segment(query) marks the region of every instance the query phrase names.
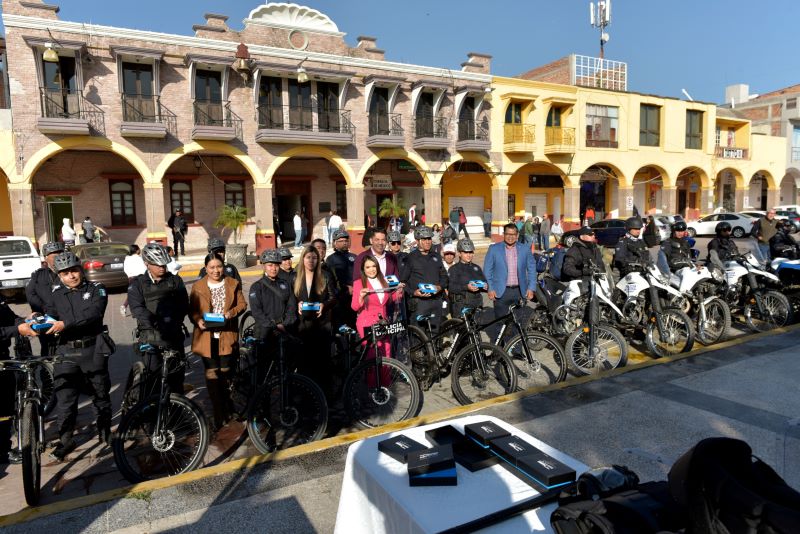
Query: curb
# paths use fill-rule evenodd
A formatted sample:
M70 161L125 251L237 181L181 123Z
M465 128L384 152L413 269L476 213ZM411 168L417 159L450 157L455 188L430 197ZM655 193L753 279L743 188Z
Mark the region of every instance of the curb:
M0 527L13 525L59 513L66 512L102 503L131 494L159 490L213 477L231 472L247 470L264 463L283 461L350 444L370 437L446 420L479 411L484 408L507 404L541 392L555 391L656 366L663 365L699 356L705 353L722 350L766 337L800 331L800 323L766 332L749 334L713 345L670 357L655 359L616 369L599 374L572 378L564 382L513 393L465 406L456 407L403 421L339 436L332 437L268 454L239 459L168 478L150 481L36 507L30 507L8 515L0 516Z

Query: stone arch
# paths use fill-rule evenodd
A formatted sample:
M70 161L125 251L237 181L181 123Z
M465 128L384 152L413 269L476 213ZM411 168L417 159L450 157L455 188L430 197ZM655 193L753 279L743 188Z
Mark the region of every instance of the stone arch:
M443 162L437 174L442 177L452 166L460 161L466 161L476 163L482 166L492 178L492 187L498 187L499 185L498 178L500 171L492 161L487 157L481 154L465 153L456 153L448 162Z
M283 164L294 156L307 155L318 156L329 161L340 171L345 180L348 185L361 182L357 181L352 169L345 159L334 151L325 147L313 146L302 146L292 148L284 152L272 161L264 176L263 182L268 186L272 185L274 176L277 171Z
M526 215L540 216L545 212L556 219L565 214L565 188L571 184L567 176L558 166L546 161L535 161L525 163L516 167L507 181L509 197L514 199L514 212L507 215L514 216L523 211ZM536 182L531 182L530 175L536 175ZM553 179L556 174L559 180Z
M746 184L743 174L737 169L733 167L726 167L719 171L716 176L715 183L719 181L719 178L726 176L726 173L730 173L735 180L735 184L737 189L743 189Z
M793 205L798 203L798 190L800 190L800 169L792 167L786 169L786 173L781 180L779 187L780 191L779 196L779 205Z
M54 141L43 147L28 159L22 174L22 181L30 184L33 177L44 162L54 155L67 150L73 149L100 148L112 152L127 161L139 174L145 182L153 182L153 176L148 166L132 149L103 137L94 137L74 136Z
M646 213L651 214L660 210L664 204L663 192L665 187L671 187L674 183L665 169L658 165L649 163L640 167L631 174L631 186L633 189L633 206L638 209L640 214Z
M587 171L593 167L608 167L614 174L618 182L620 187L629 187L632 185L631 181L627 178L625 173L617 165L604 161L599 161L588 165L579 173L577 174L579 182L581 176Z
M713 183L707 171L701 167L695 166L690 166L682 168L678 173L676 173L671 185L676 186L679 179L692 174L696 174L701 183L701 187L705 189L713 187Z
M398 148L387 149L374 154L366 160L359 170L354 183L357 184L363 184L364 177L376 162L386 159L404 159L414 164L418 171L421 175L426 186L433 185L439 185L441 181L441 177L434 181L429 174L429 170L425 160L421 158L418 154Z
M758 175L765 177L767 181L767 185L769 189L777 189L779 186L778 182L775 179L771 172L763 169L755 171L750 179L751 181L753 176Z
M245 168L255 184L260 184L265 182L260 170L251 157L239 149L225 142L217 141L194 141L194 142L181 146L173 150L163 158L154 172L152 181L155 183L161 183L165 175L173 164L183 157L198 152L205 151L214 152L229 156L236 160Z

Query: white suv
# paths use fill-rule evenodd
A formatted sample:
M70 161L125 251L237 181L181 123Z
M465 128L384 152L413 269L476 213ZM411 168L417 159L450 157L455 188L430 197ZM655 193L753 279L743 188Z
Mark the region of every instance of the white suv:
M10 236L0 236L0 295L9 296L24 290L30 280L32 273L42 266L42 260L30 239L26 237Z

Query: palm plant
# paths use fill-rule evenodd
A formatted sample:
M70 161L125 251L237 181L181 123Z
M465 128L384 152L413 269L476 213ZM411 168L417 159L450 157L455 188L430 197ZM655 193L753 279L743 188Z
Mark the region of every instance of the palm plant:
M216 220L212 226L218 228L222 227L231 230L234 240L234 244L238 244L238 240L245 224L248 218L248 211L246 207L238 205L224 205L221 209Z
M403 205L402 199L394 200L387 198L383 200L378 209L379 216L384 217L397 217L402 216L405 212L405 208Z

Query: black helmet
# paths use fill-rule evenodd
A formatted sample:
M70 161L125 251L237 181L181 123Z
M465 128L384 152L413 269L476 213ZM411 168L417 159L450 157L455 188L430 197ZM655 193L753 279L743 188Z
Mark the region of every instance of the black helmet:
M292 252L287 248L280 248L278 250L280 257L281 261L286 260L292 259L293 257Z
M395 231L391 231L390 233L389 231L387 238L390 243L395 242L400 242L402 241L402 237L400 233L400 232Z
M54 266L56 271L59 272L78 266L78 268L81 264L79 259L73 252L68 251L60 253L55 259Z
M726 221L722 221L717 224L715 228L715 231L717 235L721 234L721 233L726 231L730 232L732 228L730 224Z
M142 258L145 263L160 266L165 266L170 263L171 259L165 247L155 242L150 242L142 250Z
M209 253L220 250L225 251L226 247L225 242L218 238L212 238L208 240L208 245L207 249Z
M458 252L474 252L475 248L474 243L469 239L464 239L458 240L457 247Z
M629 217L625 222L625 226L626 230L637 229L643 229L643 220L639 217Z
M687 226L685 222L683 221L677 221L671 225L671 231L674 232L680 232L685 231L687 230Z
M427 226L417 226L414 231L414 236L416 240L425 239L432 239L433 235L433 229Z
M49 242L42 246L42 253L45 257L53 253L62 253L65 251L65 247L64 243L60 242Z
M282 255L280 251L276 249L270 249L261 253L260 260L263 264L269 263L273 263L280 264L283 259Z

